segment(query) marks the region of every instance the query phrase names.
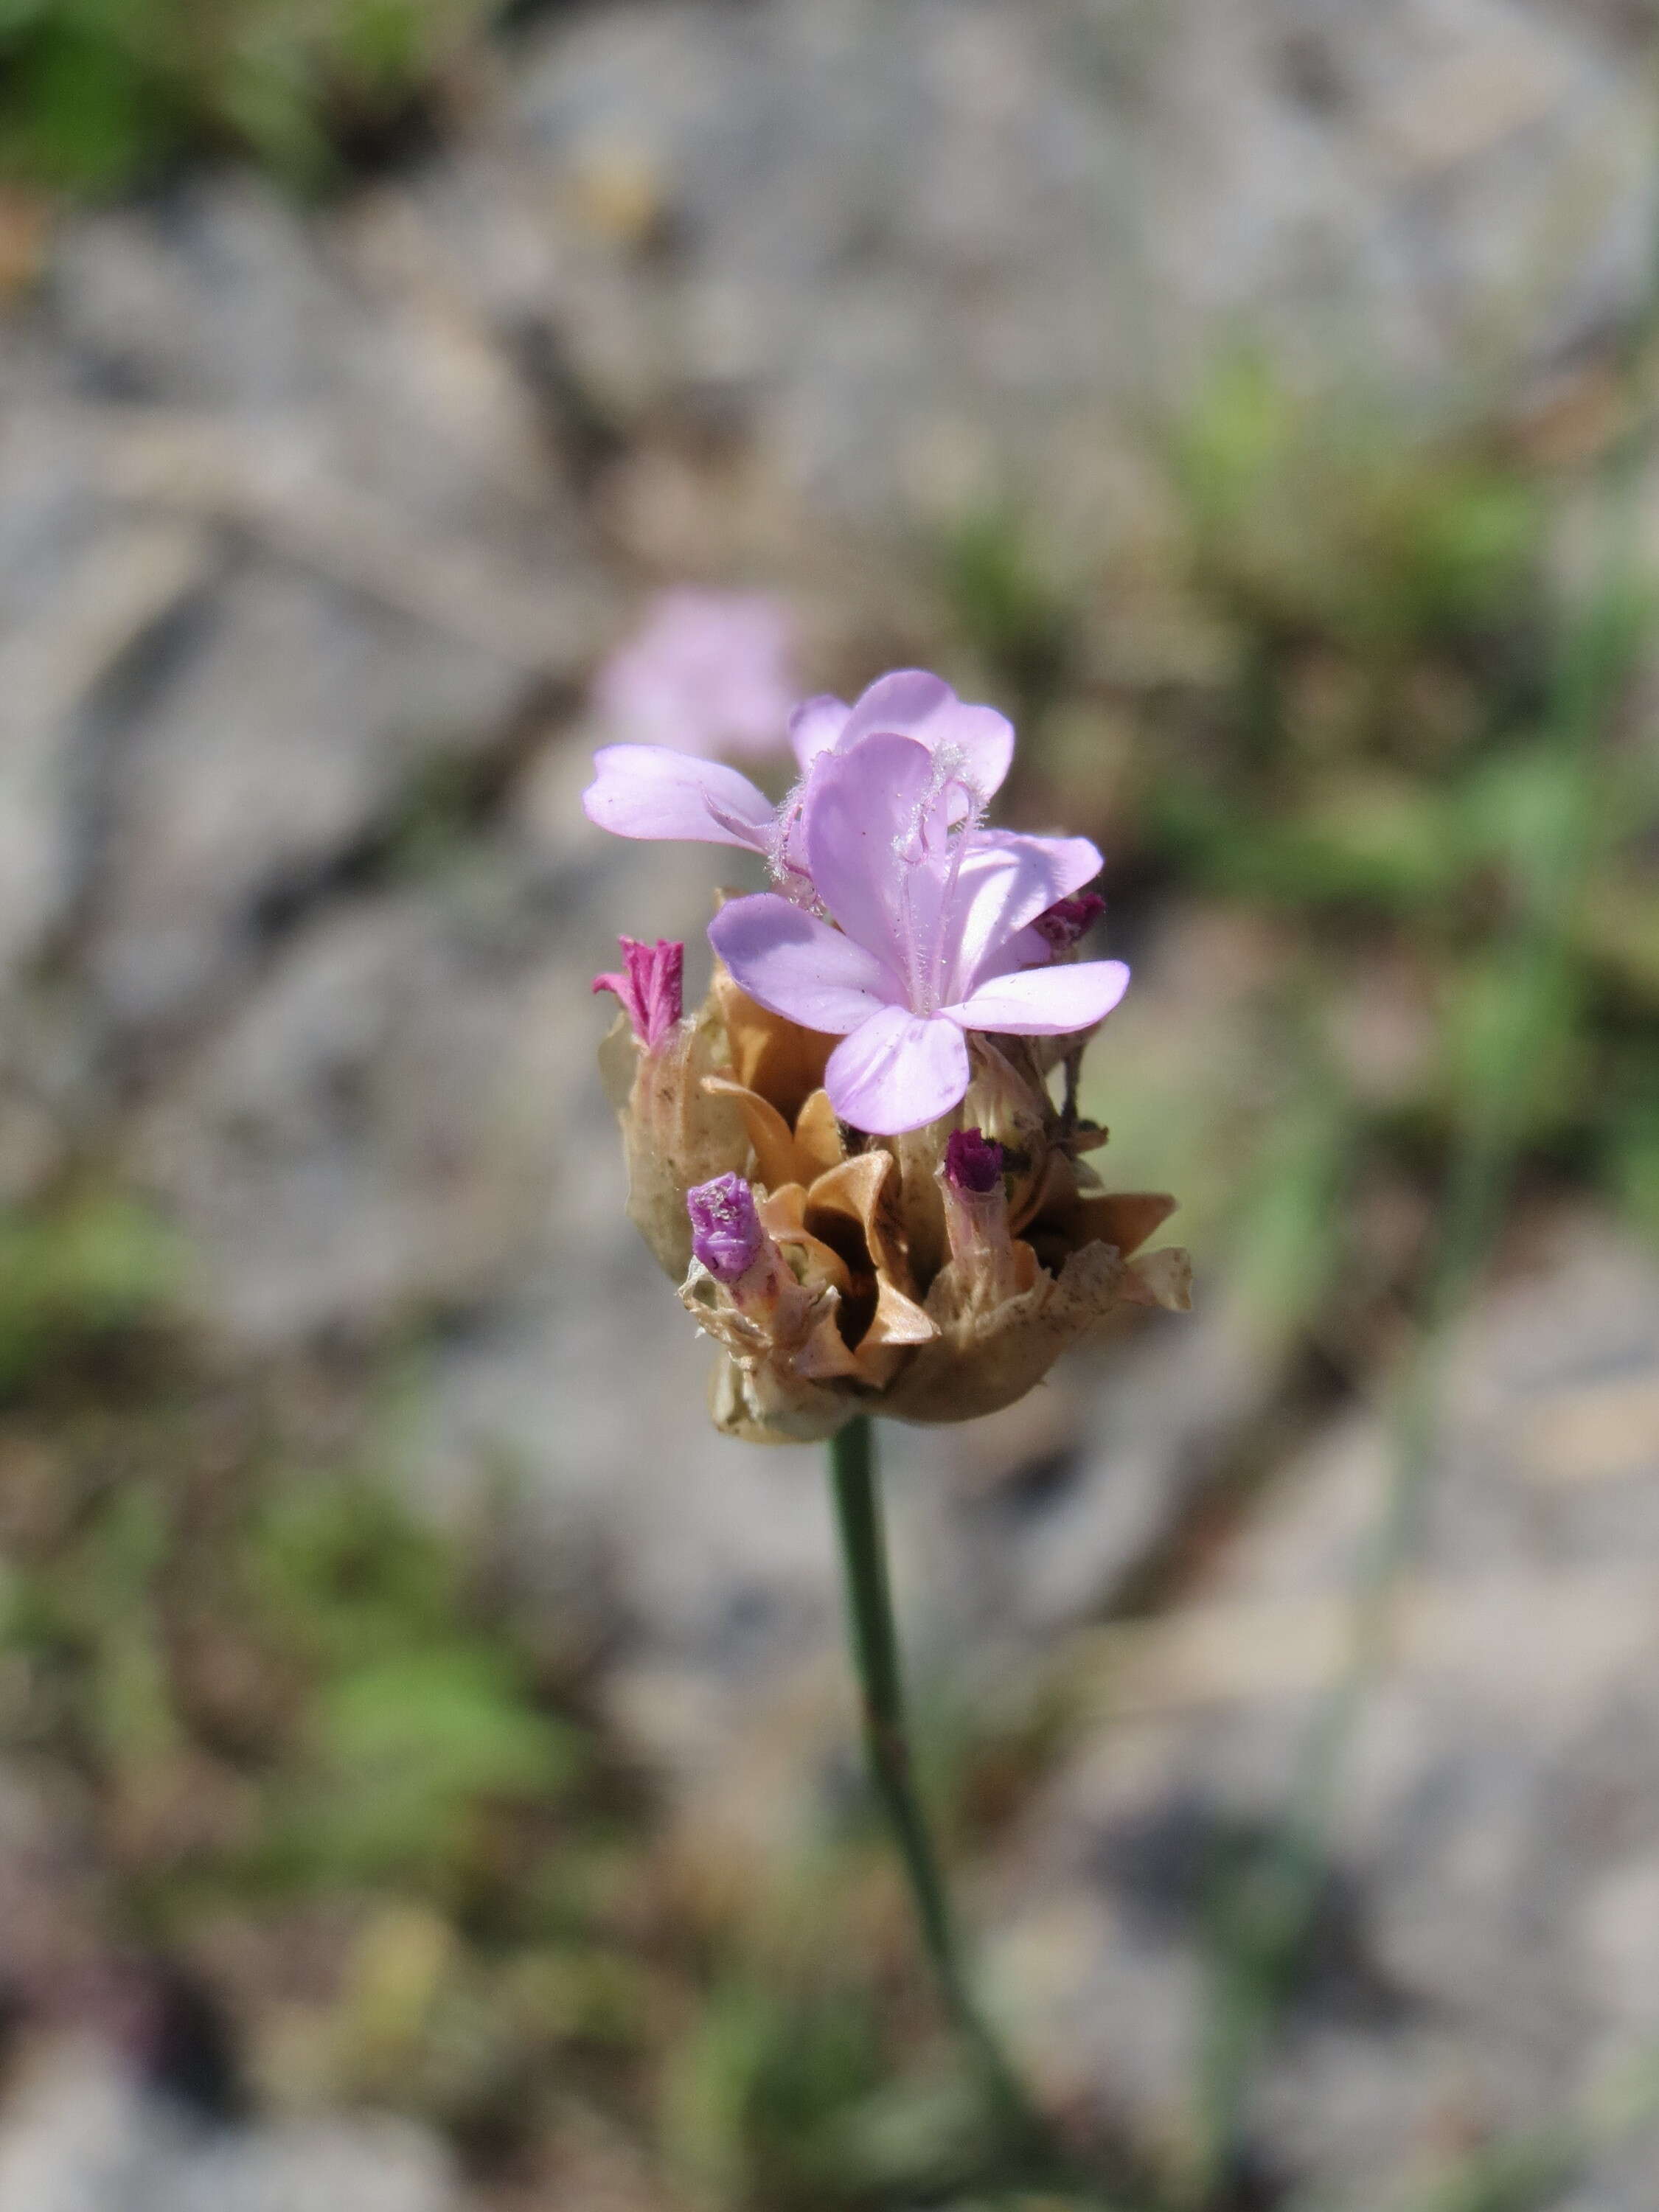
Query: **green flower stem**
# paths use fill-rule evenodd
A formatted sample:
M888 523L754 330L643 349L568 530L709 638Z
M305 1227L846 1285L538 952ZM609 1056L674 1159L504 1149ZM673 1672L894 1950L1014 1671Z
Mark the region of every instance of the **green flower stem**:
M830 1465L845 1574L851 1650L861 1694L865 1743L871 1778L898 1848L928 1958L950 2017L974 2055L1007 2136L1030 2154L1047 2155L1045 2130L994 2036L978 2013L960 1963L944 1876L914 1788L871 1419L860 1414L830 1440Z

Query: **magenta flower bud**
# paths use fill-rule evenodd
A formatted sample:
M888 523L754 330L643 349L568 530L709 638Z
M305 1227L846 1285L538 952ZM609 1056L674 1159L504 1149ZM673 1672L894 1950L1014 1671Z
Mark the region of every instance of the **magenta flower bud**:
M1056 952L1073 950L1106 908L1103 896L1089 890L1060 899L1036 918L1031 925Z
M952 1133L945 1141L945 1176L953 1190L980 1196L988 1195L1001 1188L1003 1171L1003 1147L985 1137L977 1127Z
M728 1285L735 1283L752 1267L765 1247L765 1238L750 1182L734 1173L726 1173L689 1190L685 1202L693 1229L692 1256L718 1280Z
M624 971L602 974L592 979L592 991L612 991L627 1012L637 1039L649 1050L659 1046L682 1019L684 944L659 939L653 946L624 936L619 939L625 965Z

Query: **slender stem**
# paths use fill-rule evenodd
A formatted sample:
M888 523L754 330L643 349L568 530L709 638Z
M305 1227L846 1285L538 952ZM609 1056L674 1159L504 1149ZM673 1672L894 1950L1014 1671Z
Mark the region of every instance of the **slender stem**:
M850 1643L861 1696L865 1744L871 1778L898 1848L927 1954L947 2011L975 2058L1005 2128L1030 2152L1044 2149L1044 2130L1007 2060L976 2008L960 1963L945 1880L914 1786L871 1419L860 1414L830 1441L830 1465L845 1574Z

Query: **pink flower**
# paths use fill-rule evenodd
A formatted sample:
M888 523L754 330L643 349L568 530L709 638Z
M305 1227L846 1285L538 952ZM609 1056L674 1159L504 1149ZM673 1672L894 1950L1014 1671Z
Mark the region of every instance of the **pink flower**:
M791 680L791 623L783 604L765 594L715 592L684 587L664 592L653 601L641 630L607 660L594 683L594 702L600 714L619 733L641 743L694 756L730 753L750 757L781 752L795 691Z
M962 702L944 679L921 671L899 671L872 683L853 707L828 696L808 700L788 718L788 732L802 779L780 808L735 768L659 745L613 745L596 753L596 777L584 795L584 811L596 825L625 836L647 839L681 839L747 848L765 858L783 888L802 893L805 820L819 773L831 758L844 757L878 733L899 734L953 757L959 779L984 803L1001 787L1012 759L1015 733L1006 718L989 707Z
M984 793L966 747L880 730L847 742L863 702L814 756L808 801L798 829L805 866L827 920L770 892L729 902L710 925L710 940L740 988L761 1006L808 1029L843 1038L829 1059L824 1083L841 1120L870 1133L895 1134L935 1121L959 1102L969 1084L969 1031L1062 1036L1093 1026L1119 1002L1129 977L1121 962L1031 966L1031 923L1098 872L1101 856L1089 841L1012 837L977 827ZM819 702L802 712L830 721Z
M679 1023L683 1011L684 943L658 939L653 946L624 936L618 940L624 959L624 971L601 974L593 978L592 990L613 992L629 1016L636 1038L648 1050L654 1050Z

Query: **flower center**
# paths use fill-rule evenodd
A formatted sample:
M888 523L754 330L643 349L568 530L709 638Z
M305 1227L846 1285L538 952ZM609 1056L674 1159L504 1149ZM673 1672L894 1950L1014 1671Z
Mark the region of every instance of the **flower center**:
M954 963L960 933L957 927L957 896L963 856L981 820L985 800L964 772L963 755L955 747L941 746L934 752L930 782L894 841L895 855L900 864L898 936L905 957L905 981L912 1012L930 1016L954 996Z

